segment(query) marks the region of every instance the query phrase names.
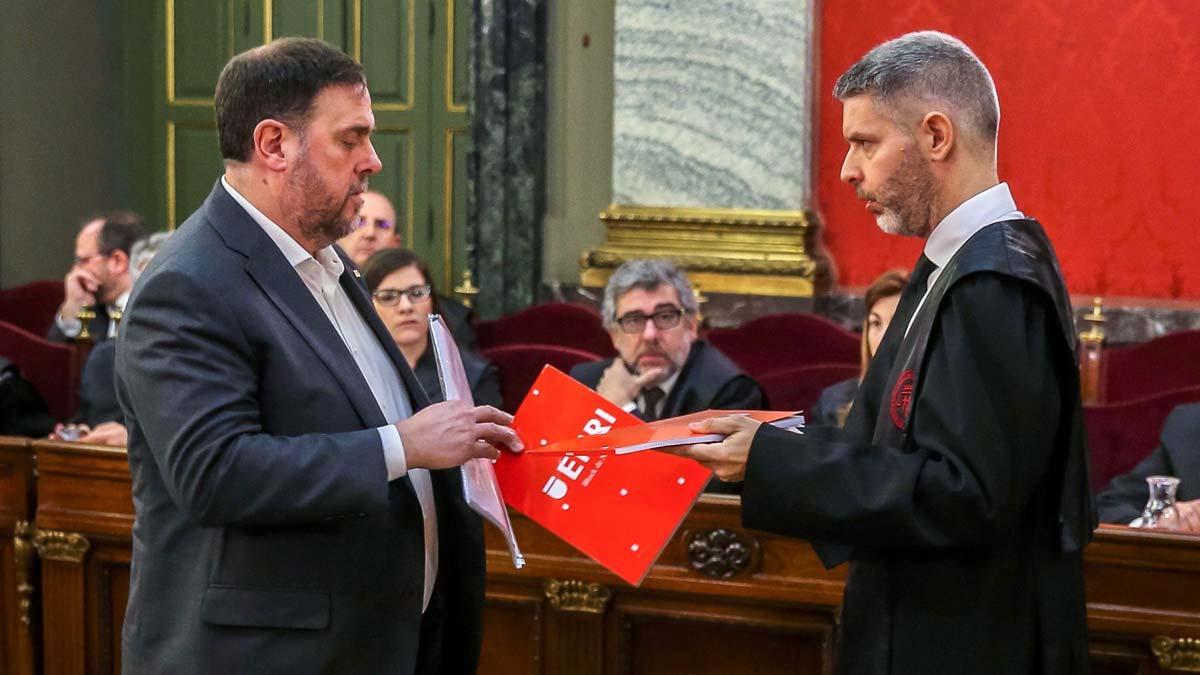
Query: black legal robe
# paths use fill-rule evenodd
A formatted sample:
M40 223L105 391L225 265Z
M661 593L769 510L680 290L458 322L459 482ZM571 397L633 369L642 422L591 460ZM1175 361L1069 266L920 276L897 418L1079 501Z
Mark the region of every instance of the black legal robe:
M1094 523L1087 486L1086 454L1069 307L1053 253L1035 221L1009 221L984 227L961 248L937 282L946 286L939 302L932 291L906 339L905 333L925 286L915 275L861 386L842 433L798 435L763 425L750 449L743 496L743 521L749 527L811 539L827 565L849 560L837 669L842 674L991 673L1083 674L1088 668L1081 551ZM917 378L911 370L894 368L909 340L917 339L922 329L928 331ZM877 441L890 436L901 440L891 446ZM882 426L894 423L903 433Z

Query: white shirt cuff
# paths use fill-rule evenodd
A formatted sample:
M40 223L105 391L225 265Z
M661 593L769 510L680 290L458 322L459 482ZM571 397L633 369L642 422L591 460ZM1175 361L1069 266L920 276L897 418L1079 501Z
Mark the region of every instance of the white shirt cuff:
M402 440L397 428L393 425L376 428L379 433L383 448L385 462L387 469L387 478L389 482L397 479L406 475L408 470L406 457Z
M637 401L631 401L622 406L622 409L626 412L631 413L638 409Z
M69 338L74 338L78 336L81 331L82 323L76 318L71 318L67 319L62 317L61 310L55 316L55 323L60 332L65 336Z

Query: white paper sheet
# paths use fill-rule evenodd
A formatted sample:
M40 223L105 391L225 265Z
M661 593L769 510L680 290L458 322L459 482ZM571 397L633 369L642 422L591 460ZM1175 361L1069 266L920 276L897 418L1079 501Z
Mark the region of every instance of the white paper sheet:
M464 498L470 507L498 528L504 534L515 568L520 569L525 565L525 559L521 553L507 512L494 469L490 460L480 458L467 461L462 467ZM439 315L431 314L429 318L431 342L435 357L441 386L446 400L458 400L474 405L473 399L459 350L450 332Z

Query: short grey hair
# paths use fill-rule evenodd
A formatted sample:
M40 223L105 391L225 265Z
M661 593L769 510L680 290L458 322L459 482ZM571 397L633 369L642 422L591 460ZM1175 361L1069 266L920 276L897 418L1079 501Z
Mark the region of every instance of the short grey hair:
M602 303L602 318L605 327L610 329L616 325L616 307L618 299L634 288L650 291L664 285L672 286L678 293L683 310L688 314L696 315L698 307L692 287L685 274L672 262L662 259L636 259L627 261L614 271L607 282Z
M838 78L833 91L835 97L843 101L865 93L895 120L903 108L906 99L947 105L953 122L961 125L991 145L995 145L998 132L1000 113L995 85L986 67L967 45L955 37L936 31L921 31L907 34L876 46Z
M135 280L145 269L151 260L157 253L171 233L172 232L157 232L137 240L132 244L130 255L130 270L131 278Z

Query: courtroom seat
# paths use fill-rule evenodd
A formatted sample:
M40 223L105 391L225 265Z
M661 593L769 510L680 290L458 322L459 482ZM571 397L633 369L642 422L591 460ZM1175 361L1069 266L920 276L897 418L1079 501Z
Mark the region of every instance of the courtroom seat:
M1093 492L1103 488L1114 477L1128 472L1157 446L1163 424L1171 411L1179 405L1200 400L1200 385L1161 392L1130 401L1083 406L1091 459L1091 477Z
M809 411L817 401L821 393L825 388L838 382L857 377L860 373L860 366L856 364L832 363L819 363L772 371L756 378L764 391L772 409Z
M490 321L479 322L476 327L477 344L480 350L512 344L542 344L557 345L590 352L605 357L616 356L611 338L603 327L599 313L589 307L568 303L553 302L534 305L514 314Z
M17 326L31 333L41 336L46 334L54 320L54 316L64 301L64 288L62 280L42 280L6 289L0 290L0 320Z
M567 374L574 365L598 360L603 357L590 352L558 345L540 344L518 344L514 345L503 345L482 350L481 355L497 367L499 371L505 411L514 413L545 365L551 365Z
M1110 403L1139 399L1162 392L1193 386L1200 386L1200 330L1189 330L1170 333L1136 345L1109 348L1104 351L1102 371L1102 401Z
M77 390L80 371L79 352L75 346L52 342L11 323L0 321L0 354L15 363L23 375L39 392L56 420L68 420L74 413L77 406Z
M773 371L817 364L854 364L856 370L860 361L861 337L856 334L821 316L804 313L778 313L765 315L751 320L735 328L714 328L707 332L706 339L751 375L757 378Z

